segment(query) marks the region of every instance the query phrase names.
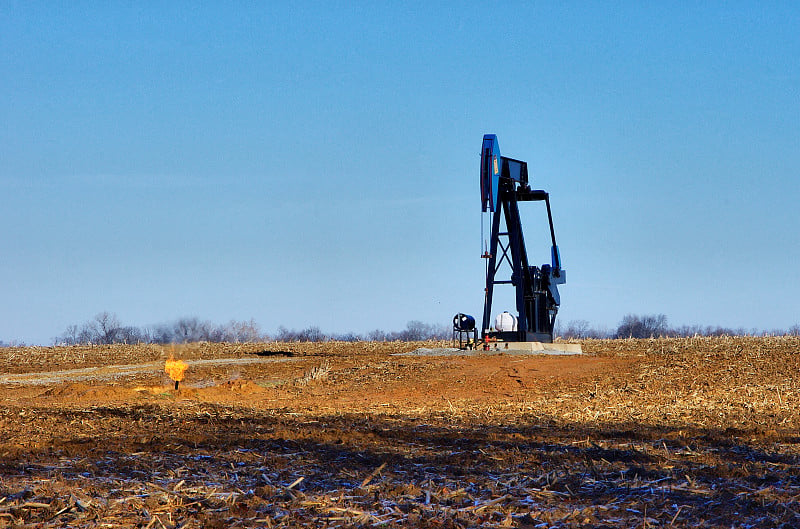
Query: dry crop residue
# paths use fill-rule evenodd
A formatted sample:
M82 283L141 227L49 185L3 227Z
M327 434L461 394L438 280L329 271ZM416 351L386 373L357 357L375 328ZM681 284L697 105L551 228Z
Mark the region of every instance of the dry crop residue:
M373 343L271 344L190 344L174 352L191 365L177 392L162 370L130 370L116 377L58 381L53 372L112 365L160 364L170 353L153 346L0 349L0 375L34 373L29 381L0 384L0 473L0 526L75 527L304 527L308 526L385 527L793 527L800 525L800 456L798 430L800 423L800 338L785 337L583 341L584 357L397 357L390 354L438 344ZM225 359L270 359L287 361L255 362ZM31 379L50 376L44 385Z

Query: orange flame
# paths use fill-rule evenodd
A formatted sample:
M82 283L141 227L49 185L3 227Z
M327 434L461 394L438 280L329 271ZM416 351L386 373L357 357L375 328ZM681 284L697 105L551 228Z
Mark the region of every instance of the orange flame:
M188 367L187 363L181 360L175 360L171 355L170 358L166 361L165 366L165 371L173 381L178 382L183 380L186 371Z

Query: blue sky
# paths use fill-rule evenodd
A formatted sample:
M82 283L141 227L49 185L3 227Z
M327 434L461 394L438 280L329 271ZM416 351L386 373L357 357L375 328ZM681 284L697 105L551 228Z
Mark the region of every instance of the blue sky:
M129 325L149 325L191 315L217 322L254 318L266 332L315 325L332 332L402 329L409 320L446 324L456 312L482 313L484 276L480 250L479 145L484 133L497 133L503 154L529 162L534 187L550 191L558 240L569 281L562 289L561 317L613 328L626 313L665 313L672 324L709 324L761 329L786 328L800 321L798 206L800 197L800 7L794 2L664 2L646 6L637 2L449 2L169 3L3 2L0 17L0 340L47 344L67 327L107 310ZM549 261L545 215L534 204L523 212L529 253L534 264Z

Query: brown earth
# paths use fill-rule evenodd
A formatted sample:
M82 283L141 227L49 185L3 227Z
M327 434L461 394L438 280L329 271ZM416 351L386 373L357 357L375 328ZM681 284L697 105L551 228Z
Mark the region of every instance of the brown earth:
M386 343L194 344L173 348L126 346L0 349L0 526L235 527L367 526L470 527L800 527L800 436L800 339L793 337L585 341L585 356L391 356L426 344ZM162 367L169 355L185 360L190 368L176 392Z

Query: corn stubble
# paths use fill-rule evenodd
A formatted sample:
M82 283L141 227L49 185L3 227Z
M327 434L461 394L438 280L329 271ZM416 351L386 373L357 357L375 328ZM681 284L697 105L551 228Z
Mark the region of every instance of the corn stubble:
M800 339L795 337L583 341L588 357L618 360L625 369L574 380L541 381L534 390L424 402L387 402L381 388L410 369L417 378L441 376L441 370L387 355L415 348L418 344L256 344L243 346L195 344L180 353L186 359L277 351L308 357L312 368L285 390L297 399L275 400L255 406L186 401L120 403L77 406L19 405L6 401L0 411L3 474L0 483L0 526L254 527L800 527L800 414ZM365 404L336 410L303 402L304 391L344 390L350 383L365 394ZM102 362L110 358L106 348L74 350L82 363ZM54 348L27 352L27 356L74 354ZM9 359L26 351L2 351L3 367L10 367ZM145 347L130 350L131 357L148 355Z

